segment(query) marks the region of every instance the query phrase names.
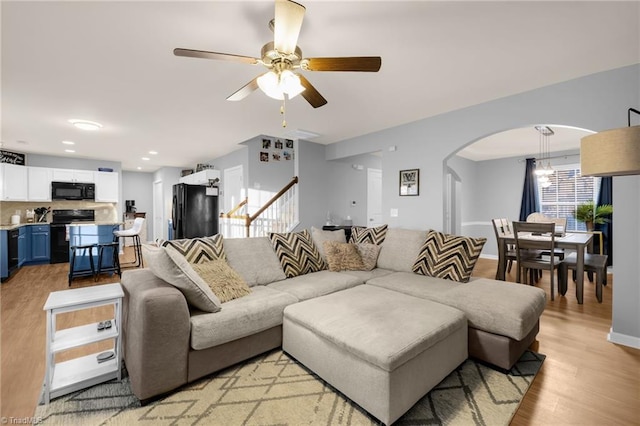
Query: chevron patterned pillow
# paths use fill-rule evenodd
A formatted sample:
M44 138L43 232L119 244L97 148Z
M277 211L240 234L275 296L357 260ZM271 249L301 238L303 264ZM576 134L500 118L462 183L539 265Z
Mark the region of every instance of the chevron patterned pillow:
M367 243L379 245L382 244L385 238L388 226L387 224L372 228L358 227L352 227L352 231L349 243Z
M461 282L468 282L478 258L486 241L486 238L474 238L450 235L431 230L427 235L426 241L422 246L418 257L412 269L414 273Z
M226 260L226 256L223 247L223 238L220 233L210 237L202 237L187 239L158 241L159 246L165 247L170 246L175 249L186 258L189 263L198 264L214 260Z
M291 278L297 276L326 269L326 264L322 258L317 248L313 243L308 229L303 231L295 233L270 233L269 238L280 262L287 278Z

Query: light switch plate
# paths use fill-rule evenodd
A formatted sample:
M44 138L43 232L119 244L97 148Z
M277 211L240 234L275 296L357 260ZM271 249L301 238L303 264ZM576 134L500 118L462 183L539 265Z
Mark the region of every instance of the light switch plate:
M398 213L399 213L397 208L392 208L390 211L390 217L398 217Z

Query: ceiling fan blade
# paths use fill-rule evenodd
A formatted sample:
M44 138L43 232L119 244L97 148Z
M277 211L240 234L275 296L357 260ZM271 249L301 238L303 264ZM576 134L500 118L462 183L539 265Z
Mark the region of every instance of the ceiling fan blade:
M310 71L347 71L370 72L378 72L381 66L381 57L327 57L323 58L306 58L301 63L301 68Z
M249 95L259 87L257 82L258 76L244 86L235 92L226 99L232 101L238 101L243 99Z
M274 46L277 51L284 54L290 54L295 52L296 45L303 20L305 11L305 7L291 0L276 0L275 4L274 33Z
M177 56L200 58L220 60L245 63L253 65L258 64L259 60L256 58L245 56L222 53L206 51L187 49L177 48L172 52Z
M327 103L327 101L315 88L303 75L298 74L301 83L305 90L301 92L301 95L315 108L321 107Z

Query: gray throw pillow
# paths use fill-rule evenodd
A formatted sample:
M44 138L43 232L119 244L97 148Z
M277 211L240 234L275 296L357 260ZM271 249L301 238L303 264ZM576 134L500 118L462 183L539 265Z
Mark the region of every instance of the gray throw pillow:
M180 254L177 250L170 246L166 247L156 247L149 245L142 245L144 260L154 275L179 289L184 295L188 303L196 308L206 312L218 312L221 308L221 302L212 291L209 287L193 269L185 257Z

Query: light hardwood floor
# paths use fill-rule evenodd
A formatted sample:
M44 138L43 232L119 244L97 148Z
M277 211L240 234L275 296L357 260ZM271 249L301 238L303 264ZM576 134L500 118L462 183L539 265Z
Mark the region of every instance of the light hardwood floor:
M606 339L611 323L611 303L613 280L609 275L609 285L604 288L604 303L597 304L592 284L586 281L584 305L577 305L574 287L570 283L567 295L548 302L541 320L541 329L533 349L548 356L511 423L515 425L579 424L584 425L640 425L640 350L609 343ZM45 325L45 314L42 308L49 292L67 288L67 264L24 267L0 288L1 315L1 416L21 418L32 416L36 407L44 373ZM104 309L97 309L90 312L78 313L63 319L63 326L108 318L111 314ZM473 276L492 278L495 274L496 261L480 259ZM90 279L74 280L73 288L96 284ZM103 275L98 284L117 282L119 278ZM549 285L546 276L538 285L549 293ZM514 281L514 270L506 279Z

